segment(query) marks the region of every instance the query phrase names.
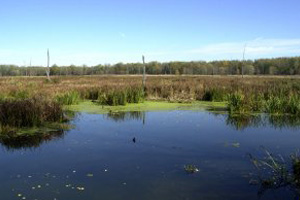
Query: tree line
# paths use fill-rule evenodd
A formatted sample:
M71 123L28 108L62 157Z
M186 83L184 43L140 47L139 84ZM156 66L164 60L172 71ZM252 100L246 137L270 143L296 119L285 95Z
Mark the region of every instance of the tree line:
M300 57L281 57L283 58L262 59L241 61L239 60L228 60L205 62L207 61L177 62L150 62L146 64L146 73L156 75L180 75L184 74L189 75L263 75L300 75ZM79 66L72 65L68 66L59 66L55 64L50 67L50 75L60 75L64 76L69 75L93 75L116 74L143 74L143 63L118 63L113 65L105 64L107 65L85 66L87 65ZM0 65L0 76L46 76L46 68L39 66L32 66Z

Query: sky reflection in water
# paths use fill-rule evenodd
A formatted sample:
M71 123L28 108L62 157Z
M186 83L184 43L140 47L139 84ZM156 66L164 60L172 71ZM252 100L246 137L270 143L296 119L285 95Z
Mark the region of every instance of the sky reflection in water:
M261 155L260 146L264 146L275 154L280 154L285 157L299 148L300 135L298 118L287 117L283 118L263 116L249 117L234 117L206 112L182 111L170 111L168 112L147 112L111 113L107 115L81 114L74 119L75 129L62 133L46 141L37 139L33 143L34 148L29 148L31 144L26 144L22 147L6 142L1 144L0 157L1 170L0 175L0 186L1 199L42 199L88 199L92 200L101 199L207 199L258 199L259 185L248 185L254 169L246 153ZM260 199L289 199L294 198L293 193L287 189L267 190ZM201 171L194 174L188 174L183 170L186 164L196 165Z

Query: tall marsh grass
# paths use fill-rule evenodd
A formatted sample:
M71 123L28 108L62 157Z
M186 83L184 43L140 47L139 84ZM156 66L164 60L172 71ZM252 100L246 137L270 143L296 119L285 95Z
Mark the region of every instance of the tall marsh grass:
M76 91L72 91L64 93L58 95L56 98L57 102L60 104L65 105L69 105L78 104L80 100L80 94Z
M244 113L249 111L250 109L249 104L245 97L245 95L240 92L236 92L232 94L229 94L227 100L228 98L228 109L230 113Z
M228 109L230 113L236 113L259 112L263 112L271 114L287 114L300 115L300 100L299 95L294 94L290 95L281 95L279 96L271 95L265 98L261 95L249 95L247 96L240 92L235 92L235 93L228 95Z
M142 76L83 76L67 77L52 77L52 80L58 80L45 83L45 78L41 77L20 77L8 78L4 77L0 78L0 99L22 99L31 98L37 95L43 95L50 99L55 100L64 105L75 104L81 99L85 99L97 101L101 104L110 105L124 105L127 103L136 103L144 100L163 100L183 102L189 102L197 100L212 101L228 101L230 112L250 112L255 111L273 113L280 113L284 112L294 114L299 114L300 78L280 77L247 77L241 78L234 76L148 76L145 88L145 94L142 89Z
M125 88L127 89L119 90L114 90L106 92L101 92L98 97L98 103L102 105L107 105L114 106L121 105L125 105L128 103L139 103L143 101L144 99L144 93L142 89L140 88Z
M63 113L62 106L56 102L43 99L44 98L39 98L35 98L27 99L17 99L19 100L14 99L2 100L0 103L0 122L1 130L3 130L7 127L16 127L16 128L40 126L44 123L53 122L61 122L63 119Z

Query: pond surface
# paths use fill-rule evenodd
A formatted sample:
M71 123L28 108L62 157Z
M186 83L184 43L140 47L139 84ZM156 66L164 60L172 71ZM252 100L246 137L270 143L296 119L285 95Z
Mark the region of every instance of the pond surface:
M121 199L140 200L155 199L159 200L194 199L201 200L220 199L224 200L269 199L298 199L289 188L271 189L259 194L260 186L249 184L255 170L247 154L261 155L261 145L275 154L280 154L285 158L300 147L300 131L298 121L292 118L274 119L262 116L250 118L231 118L224 114L215 115L209 112L181 111L167 111L169 112L125 113L102 115L81 113L74 119L75 128L50 139L25 145L1 144L0 155L0 189L1 199L6 200L22 199L55 200L117 200ZM184 166L189 164L197 166L199 172L192 174L185 173Z

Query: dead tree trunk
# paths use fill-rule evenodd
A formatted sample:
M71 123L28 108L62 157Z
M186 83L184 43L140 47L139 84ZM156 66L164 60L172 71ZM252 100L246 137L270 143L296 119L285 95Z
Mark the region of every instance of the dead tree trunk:
M145 67L146 69L145 62L145 58L146 57L142 56L143 64L143 89L145 93L145 85L146 77L145 72L146 74L146 70Z
M242 68L241 70L242 78L244 77L244 71L245 57L245 53L247 44L245 44L243 54Z
M47 49L47 67L46 72L47 78L50 82L51 79L50 78L50 65L49 67L50 62L50 58L49 49Z

